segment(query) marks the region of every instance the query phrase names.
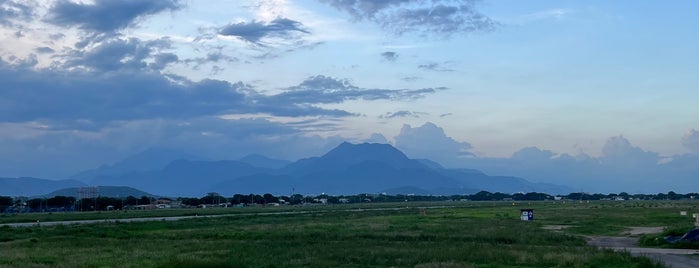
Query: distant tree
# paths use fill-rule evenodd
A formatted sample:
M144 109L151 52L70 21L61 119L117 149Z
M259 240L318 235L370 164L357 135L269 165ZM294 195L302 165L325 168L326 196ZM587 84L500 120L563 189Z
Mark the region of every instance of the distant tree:
M201 198L200 201L201 204L216 204L225 203L227 202L226 198L215 192L209 192L211 193L207 193L207 195Z
M135 206L133 205L138 205L139 199L135 197L130 195L124 199L124 205Z
M304 198L301 194L292 194L294 195L290 196L290 200L289 202L294 205L302 203Z
M55 196L46 200L46 206L50 208L68 208L73 206L76 200L75 197L59 196Z
M245 201L248 200L246 195L239 194L235 194L231 199L231 203L234 204L242 204L249 203Z
M267 193L263 195L263 199L265 204L270 203L278 203L279 201L279 199L273 195L269 193Z
M258 204L264 204L264 200L263 196L256 194L252 194L250 195L253 203Z
M35 199L31 199L26 202L28 207L32 210L35 211L39 211L43 209L43 204L44 200L39 198L33 198Z
M659 200L667 200L668 198L669 197L665 194L663 193L659 193L652 199Z
M150 197L146 196L142 196L138 202L139 205L144 205L151 204L152 200L153 201Z
M13 205L13 200L11 197L7 196L0 196L0 212L4 211L9 207Z
M112 209L122 209L121 203L122 205L121 199L114 198L110 197L97 197L94 202L96 207L95 206L94 210L107 210L110 205Z
M573 200L592 200L592 196L590 195L591 194L578 192L579 193L571 193L565 197L568 199Z
M677 200L682 198L684 196L679 194L678 194L673 191L669 191L671 192L668 192L667 197L669 200Z
M180 197L182 198L178 198L178 199L183 205L196 207L197 206L200 204L200 199L198 198L194 198Z
M623 198L625 200L629 200L630 195L626 192L621 192L620 194L619 192L619 197Z

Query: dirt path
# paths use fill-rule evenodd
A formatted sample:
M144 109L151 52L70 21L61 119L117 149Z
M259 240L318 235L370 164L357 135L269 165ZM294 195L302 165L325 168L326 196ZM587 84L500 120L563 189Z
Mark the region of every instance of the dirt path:
M625 251L635 256L644 256L654 260L660 261L669 267L676 268L694 268L699 267L699 250L683 249L642 248L637 246L637 237L629 237L629 235L637 235L662 232L663 227L631 227L628 231L623 233L624 236L595 236L587 237L588 244L602 248L606 248L618 251Z

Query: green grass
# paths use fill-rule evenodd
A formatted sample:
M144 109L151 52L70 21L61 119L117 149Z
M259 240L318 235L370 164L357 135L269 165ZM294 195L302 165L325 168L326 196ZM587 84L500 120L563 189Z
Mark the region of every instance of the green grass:
M543 202L515 204L500 202L453 202L441 204L418 204L423 205L447 205L453 207L427 210L427 216L420 216L416 205L405 208L406 204L387 204L402 210L369 210L386 204L362 205L363 211L345 211L358 206L232 209L208 210L209 213L239 213L236 217L197 218L173 222L166 221L18 228L0 227L0 267L661 267L650 260L588 246L579 234L602 234L616 232L626 226L660 226L676 220L680 207L692 207L694 203L628 203L601 202L588 204ZM280 211L285 209L300 210L311 209L311 213L282 215L253 215L240 213ZM535 222L522 222L517 218L521 207L535 208ZM565 224L579 226L564 232L547 231L540 227L548 224ZM192 213L192 210L152 212L140 215L161 216L165 213ZM601 229L582 226L591 224Z

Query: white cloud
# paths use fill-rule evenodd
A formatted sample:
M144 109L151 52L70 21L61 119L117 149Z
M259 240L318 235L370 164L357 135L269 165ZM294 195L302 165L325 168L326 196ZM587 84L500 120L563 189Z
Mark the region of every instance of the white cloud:
M416 158L426 158L437 161L446 166L455 166L459 164L460 159L473 154L469 151L472 147L468 142L460 142L446 135L443 129L430 122L428 122L421 126L414 128L407 124L403 126L400 132L395 138L395 146L411 157Z
M695 154L699 154L699 131L698 131L694 129L690 129L682 138L682 145L686 147L688 149L693 153Z

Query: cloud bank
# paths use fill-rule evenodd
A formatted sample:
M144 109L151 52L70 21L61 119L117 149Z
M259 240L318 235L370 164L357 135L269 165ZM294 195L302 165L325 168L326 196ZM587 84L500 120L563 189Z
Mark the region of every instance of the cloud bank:
M448 36L457 33L464 33L493 30L498 23L478 11L473 0L394 0L384 1L362 0L345 0L341 1L321 0L339 10L347 13L356 21L372 21L386 30L396 34L415 33L426 35L431 34L444 35Z
M47 21L56 25L66 27L77 27L83 30L91 32L114 32L133 25L138 19L164 11L169 10L176 10L182 7L178 0L160 0L142 1L120 0L96 0L92 3L78 3L67 1L58 1L51 9Z

